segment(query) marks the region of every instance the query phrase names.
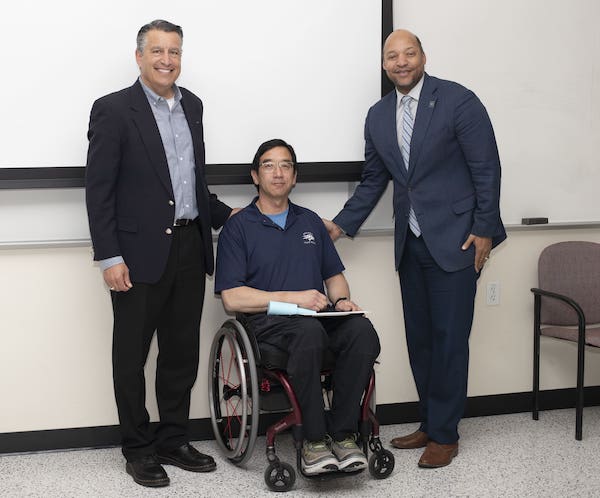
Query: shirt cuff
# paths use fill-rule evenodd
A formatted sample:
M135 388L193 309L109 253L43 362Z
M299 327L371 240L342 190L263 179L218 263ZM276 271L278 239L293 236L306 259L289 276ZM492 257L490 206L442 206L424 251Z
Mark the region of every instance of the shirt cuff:
M113 257L101 260L98 262L101 270L104 271L111 267L116 265L119 264L124 263L124 260L122 256L117 256Z

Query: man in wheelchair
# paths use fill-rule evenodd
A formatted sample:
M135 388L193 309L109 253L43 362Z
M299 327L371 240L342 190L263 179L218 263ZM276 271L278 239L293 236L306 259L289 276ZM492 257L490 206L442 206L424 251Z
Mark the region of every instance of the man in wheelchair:
M362 315L356 314L337 317L319 318L311 316L273 316L266 313L270 301L293 303L303 308L313 310L360 311L359 307L350 299L349 286L343 274L344 267L323 223L316 213L292 203L288 197L296 182L297 170L295 153L292 147L281 139L273 139L262 144L255 155L250 172L259 195L245 208L227 222L221 232L218 244L215 283L215 292L221 295L225 309L229 312L243 313L259 344L267 343L288 353L287 372L301 409L304 440L301 459L302 470L309 475L335 471L354 471L367 467L367 458L356 442L362 395L380 350L379 338L370 321ZM331 409L326 414L319 375L323 352L327 347L336 355L333 377L333 396Z

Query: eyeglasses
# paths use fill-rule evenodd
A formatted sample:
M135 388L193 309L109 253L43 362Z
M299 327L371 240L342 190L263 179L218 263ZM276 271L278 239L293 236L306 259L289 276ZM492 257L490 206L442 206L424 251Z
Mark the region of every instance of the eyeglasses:
M293 170L294 166L294 162L289 160L283 160L277 161L267 160L259 164L266 172L270 173L274 171L276 166L280 167L282 171L289 172Z

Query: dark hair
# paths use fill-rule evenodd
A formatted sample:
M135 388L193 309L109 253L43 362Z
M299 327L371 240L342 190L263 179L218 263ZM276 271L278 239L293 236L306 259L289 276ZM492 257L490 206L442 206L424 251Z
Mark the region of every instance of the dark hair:
M261 144L258 149L254 157L251 167L251 170L258 171L259 167L259 163L261 156L270 150L277 147L283 147L287 148L291 155L294 166L294 172L298 171L297 170L297 164L296 155L293 147L283 140L281 139L271 139Z
M150 22L141 27L137 34L136 43L138 52L142 53L144 49L146 44L146 40L148 31L153 30L158 30L166 32L174 32L178 34L183 41L183 32L181 27L170 22L165 20L158 19Z

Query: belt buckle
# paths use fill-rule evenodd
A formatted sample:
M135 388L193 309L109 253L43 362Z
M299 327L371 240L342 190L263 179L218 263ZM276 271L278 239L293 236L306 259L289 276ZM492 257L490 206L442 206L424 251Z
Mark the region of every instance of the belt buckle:
M176 219L175 222L174 226L188 226L191 222L193 220L187 219Z

